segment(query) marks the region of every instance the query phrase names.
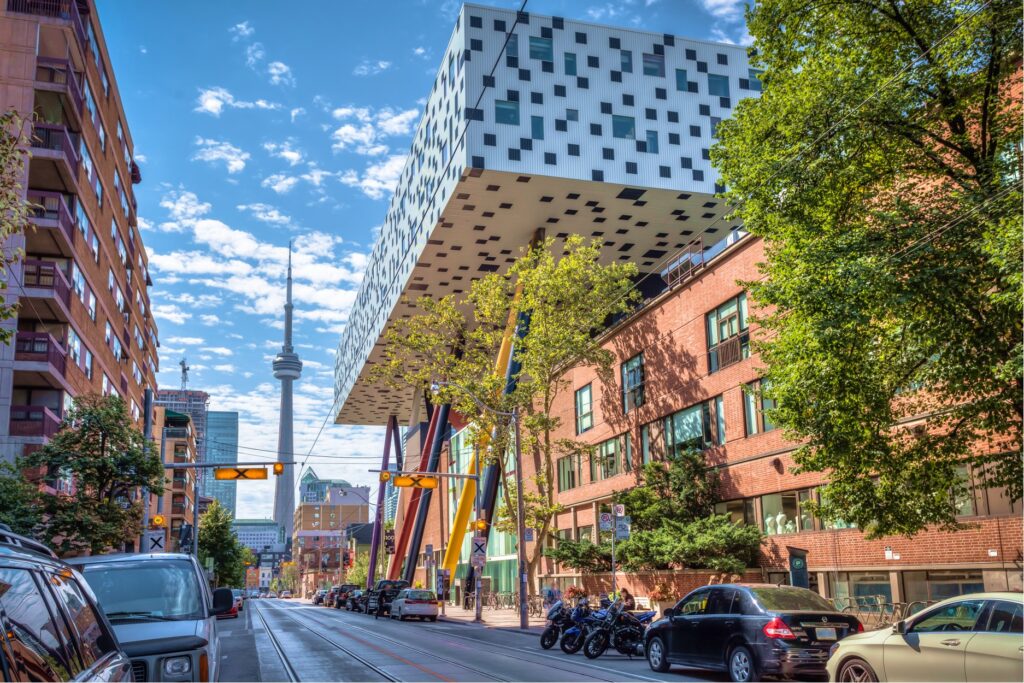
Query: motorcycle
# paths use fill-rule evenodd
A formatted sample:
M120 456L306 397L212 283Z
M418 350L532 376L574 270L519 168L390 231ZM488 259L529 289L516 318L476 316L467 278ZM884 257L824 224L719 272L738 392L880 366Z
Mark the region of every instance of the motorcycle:
M571 622L569 621L570 612L561 599L552 606L547 614L548 623L540 638L540 644L543 649L550 649L558 642L561 635L569 626Z
M644 648L643 643L646 629L657 612L650 611L635 615L624 610L622 601L618 600L607 612L605 619L589 632L583 644L584 655L589 659L596 659L606 652L609 647L614 647L619 653L632 657L633 655L642 656Z
M606 617L606 609L610 603L606 599L602 599L601 609L595 612L591 610L587 597L580 597L576 606L569 615L569 627L563 632L560 642L561 649L568 654L573 654L579 651L592 627L601 622Z

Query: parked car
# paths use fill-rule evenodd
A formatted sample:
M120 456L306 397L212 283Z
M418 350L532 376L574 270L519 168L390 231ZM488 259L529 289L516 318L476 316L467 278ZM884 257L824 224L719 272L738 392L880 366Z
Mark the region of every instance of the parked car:
M131 661L119 644L111 624L98 606L96 597L80 574L58 558L43 544L11 532L8 526L0 524L0 679L19 681L108 681L119 683L133 681Z
M436 621L438 617L438 607L436 595L431 591L419 589L406 588L400 591L390 604L390 617L403 621L408 617L415 617L432 621Z
M312 600L312 605L320 605L324 602L326 595L328 591L325 589L318 589L314 594Z
M409 582L404 580L394 580L380 579L372 590L367 592L366 601L366 612L372 614L379 612L382 614L389 614L391 602L401 590L409 587Z
M232 595L232 603L230 608L226 612L215 615L218 620L222 619L237 618L239 617L240 604L240 600Z
M340 609L344 606L348 596L353 591L359 589L359 584L342 584L335 596L331 606Z
M221 649L216 617L233 609L234 599L230 589L220 588L211 592L201 567L192 555L176 553L155 554L114 554L72 558L68 562L80 570L96 595L131 663L137 681L162 680L216 681L220 672Z
M823 676L831 645L849 635L863 631L863 626L854 616L839 612L818 594L803 588L762 584L726 584L701 587L686 596L648 629L645 638L645 651L651 668L660 672L667 671L672 664L727 672L733 681L743 682L760 680L765 675L802 676Z
M287 590L280 592L280 598L283 599L290 599L292 596L291 592Z
M830 681L909 681L932 680L955 681L1024 681L1024 596L1019 593L977 593L947 599L887 628L853 636L833 645L827 668Z
M349 611L358 612L366 612L366 598L365 591L361 590L355 590L350 592L345 602L345 609Z
M270 591L265 594L266 599L267 598L272 599L276 599L278 598L278 594L274 591Z
M232 589L232 593L235 599L238 611L244 611L244 604L246 597L244 590L240 589Z
M331 586L327 591L322 604L327 607L333 606L335 600L338 593L340 589L340 586Z

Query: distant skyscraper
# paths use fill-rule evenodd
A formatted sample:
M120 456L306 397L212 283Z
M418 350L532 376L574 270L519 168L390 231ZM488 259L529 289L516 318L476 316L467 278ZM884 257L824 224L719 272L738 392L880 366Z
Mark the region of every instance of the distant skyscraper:
M238 461L238 412L209 411L207 415L207 461L213 463L234 463ZM236 481L218 481L214 477L212 468L203 470L204 494L220 501L221 505L231 512L232 516L236 516Z
M281 382L278 453L278 461L291 462L294 458L293 435L293 413L292 396L293 382L301 376L302 362L294 351L292 343L292 284L291 255L289 250L286 286L284 343L282 349L273 362L274 377ZM274 520L283 528L285 542L290 541L294 524L295 494L294 467L290 464L286 464L282 475L276 476L275 491Z
M197 455L197 462L206 462L207 452L207 422L209 394L203 391L191 390L157 390L155 405L163 406L171 410L189 415L195 432Z

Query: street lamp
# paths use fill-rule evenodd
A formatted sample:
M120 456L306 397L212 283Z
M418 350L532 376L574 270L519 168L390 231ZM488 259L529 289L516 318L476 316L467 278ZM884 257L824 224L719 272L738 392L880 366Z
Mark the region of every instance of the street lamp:
M443 383L457 388L467 396L480 408L498 416L510 418L513 424L515 439L515 457L517 500L517 555L519 575L520 621L520 628L525 630L529 627L527 601L527 576L525 546L525 510L523 482L523 466L521 446L521 429L517 406L510 412L499 411L485 404L466 388L454 382ZM480 587L480 579L478 574L477 579L476 613L475 620L481 620ZM477 460L477 509L479 517L481 471Z

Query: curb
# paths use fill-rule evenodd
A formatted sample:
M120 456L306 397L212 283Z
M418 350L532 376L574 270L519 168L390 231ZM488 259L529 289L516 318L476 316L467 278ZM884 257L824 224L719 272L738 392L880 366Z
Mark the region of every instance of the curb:
M527 635L534 635L538 636L543 632L543 628L538 626L532 626L525 630L517 627L501 626L493 626L489 625L485 622L480 623L472 622L461 619L439 615L438 620L446 623L457 624L468 627L486 628L492 630L509 632Z

